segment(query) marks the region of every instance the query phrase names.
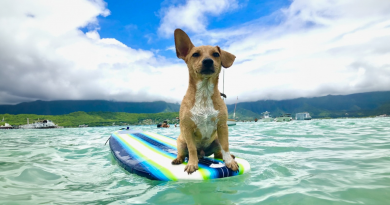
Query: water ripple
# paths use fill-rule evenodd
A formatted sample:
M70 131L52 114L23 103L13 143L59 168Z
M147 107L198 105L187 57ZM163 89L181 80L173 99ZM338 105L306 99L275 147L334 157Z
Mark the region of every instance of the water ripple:
M107 139L118 127L91 128L77 128L46 130L0 130L0 142L2 146L0 150L0 204L36 204L40 203L65 204L260 204L390 204L390 118L373 118L369 119L343 119L300 121L285 123L241 123L229 128L231 152L237 156L247 159L252 167L252 173L231 178L196 182L167 182L153 181L128 173L118 166L109 151L109 147L103 145ZM131 126L131 128L154 132L177 138L180 128L158 129L153 126Z

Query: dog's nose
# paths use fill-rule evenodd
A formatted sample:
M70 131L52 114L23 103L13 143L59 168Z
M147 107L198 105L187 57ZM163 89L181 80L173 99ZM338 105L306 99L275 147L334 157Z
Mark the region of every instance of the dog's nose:
M204 67L208 68L213 66L213 60L209 58L207 58L203 60L202 63Z
M215 72L214 65L213 66L214 61L212 59L208 58L207 58L202 61L202 68L200 73L203 74L207 74L205 75L211 74Z

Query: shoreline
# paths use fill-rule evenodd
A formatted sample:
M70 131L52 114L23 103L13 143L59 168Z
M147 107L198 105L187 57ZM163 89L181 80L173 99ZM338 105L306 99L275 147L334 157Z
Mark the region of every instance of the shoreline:
M21 128L13 126L12 128L0 128L0 130L17 130L15 129L22 130L28 130L35 129L33 130L48 129L54 129L73 128L78 128L82 129L89 128L110 127L119 127L136 126L151 126L159 124L157 123L148 124L144 124L134 123L136 124L116 125L103 125L91 126L89 125L84 127L74 126L58 126L54 127L34 128ZM385 119L389 118L390 120L390 116L381 117L377 116L372 116L368 117L350 117L330 118L313 118L310 120L291 120L294 121L308 121L315 120L313 121L322 120L341 119L361 119L372 118ZM236 122L243 123L273 123L275 122L261 122L260 120L256 122L253 120L251 121L238 121ZM169 123L170 125L174 125L176 123ZM84 123L87 124L89 123Z

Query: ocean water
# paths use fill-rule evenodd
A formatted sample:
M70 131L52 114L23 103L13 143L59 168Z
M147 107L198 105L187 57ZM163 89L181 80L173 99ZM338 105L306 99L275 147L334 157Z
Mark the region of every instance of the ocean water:
M0 204L316 204L390 204L390 118L367 118L365 119L340 119L301 121L296 121L285 123L238 123L237 126L229 127L230 147L232 153L249 161L251 165L251 173L240 176L222 179L196 182L192 181L168 182L154 181L128 173L117 165L110 154L109 146L104 144L112 132L120 127L51 129L47 130L0 130ZM134 126L130 128L147 130L174 137L178 136L179 128L157 129L153 126Z

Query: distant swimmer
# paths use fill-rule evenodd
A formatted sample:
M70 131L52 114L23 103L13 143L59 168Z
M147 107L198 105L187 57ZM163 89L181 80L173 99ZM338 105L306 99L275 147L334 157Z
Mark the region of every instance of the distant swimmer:
M179 117L176 117L177 125L175 122L175 127L179 127L180 123L180 121Z
M166 122L168 121L164 121L162 125L161 126L161 127L168 128L171 126Z
M161 124L157 124L157 128L168 128L171 126L166 122L168 121L165 121Z

